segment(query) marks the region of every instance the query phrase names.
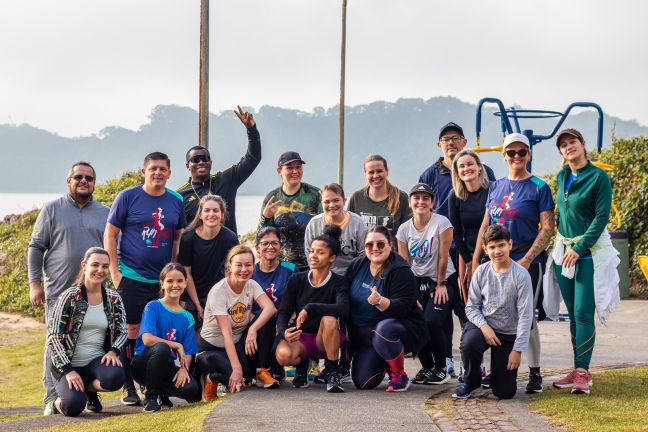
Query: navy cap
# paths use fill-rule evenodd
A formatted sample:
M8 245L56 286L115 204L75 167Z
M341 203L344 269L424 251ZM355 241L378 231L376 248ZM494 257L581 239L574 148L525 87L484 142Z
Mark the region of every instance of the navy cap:
M451 130L455 130L456 131L462 136L464 136L464 133L462 128L457 124L453 122L449 122L441 128L439 135L439 139L447 132Z
M414 193L426 193L430 195L433 200L434 198L434 193L430 186L428 184L424 183L417 183L417 184L413 186L409 193L410 198Z
M300 153L292 151L289 151L282 154L281 155L278 161L278 166L282 166L292 163L290 162L298 161L303 164L307 163L301 158Z

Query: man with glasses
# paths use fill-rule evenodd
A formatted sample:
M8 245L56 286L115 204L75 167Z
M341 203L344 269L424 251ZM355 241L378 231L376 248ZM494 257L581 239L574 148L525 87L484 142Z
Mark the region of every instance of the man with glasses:
M238 188L252 173L261 161L261 144L259 132L256 127L256 123L251 113L243 111L239 105L234 112L246 128L248 137L248 150L241 160L222 171L211 174L212 161L208 150L200 146L195 146L189 149L186 155L186 166L191 175L190 179L176 190L183 196L185 213L188 223L192 222L198 209L198 203L203 196L209 193L220 196L226 201L228 214L225 221L226 227L237 233L235 214L235 202Z
M89 162L76 162L71 168L67 176L68 194L45 204L41 210L35 223L28 249L28 269L30 289L30 300L33 306L45 308L45 318L47 324L59 295L75 283L83 256L87 249L97 246L102 247L104 231L109 210L105 205L93 200L96 176L95 171ZM52 362L50 353L46 346L44 357L43 378L45 410L44 415L53 414L53 404L57 397L55 386L56 382L52 375Z

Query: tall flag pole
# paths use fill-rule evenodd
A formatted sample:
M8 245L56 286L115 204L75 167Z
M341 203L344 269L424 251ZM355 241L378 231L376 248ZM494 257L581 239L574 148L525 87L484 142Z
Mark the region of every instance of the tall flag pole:
M209 0L201 0L200 17L200 61L199 84L199 145L208 148L209 146L208 136L209 132Z
M345 68L346 46L346 22L347 0L342 0L342 26L341 49L340 91L339 113L338 130L338 183L343 187L344 177L344 123L345 89Z

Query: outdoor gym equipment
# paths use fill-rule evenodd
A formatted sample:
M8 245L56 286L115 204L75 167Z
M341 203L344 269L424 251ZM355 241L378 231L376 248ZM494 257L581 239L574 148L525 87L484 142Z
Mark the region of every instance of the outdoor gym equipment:
M569 105L564 112L533 109L520 109L513 107L506 108L503 102L497 98L483 98L478 102L476 113L476 148L471 149L478 153L485 152L502 152L502 146L482 147L480 138L482 122L482 110L485 104L495 104L500 109L492 114L500 118L501 129L503 136L516 132L524 135L528 138L530 145L530 158L526 168L531 172L534 146L545 140L553 138L559 131L572 109L577 108L593 108L598 113L596 145L598 155L602 150L603 124L603 111L599 105L591 102L575 102ZM546 135L537 134L531 129L522 129L520 125L520 119L549 119L557 117L558 121L552 131ZM620 216L616 205L612 203L608 229L615 230L619 228L621 224ZM606 171L612 171L614 166L598 162L591 162L596 166Z

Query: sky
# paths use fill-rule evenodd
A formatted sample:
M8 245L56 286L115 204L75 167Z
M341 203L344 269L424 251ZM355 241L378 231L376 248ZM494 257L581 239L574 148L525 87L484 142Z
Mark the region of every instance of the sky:
M561 111L574 101L597 101L607 113L648 126L648 28L645 24L648 2L641 0L451 0L348 0L346 105L356 105L378 101L451 95L473 104L483 97L498 97L508 105ZM120 126L135 130L147 122L152 109L158 104L174 104L198 108L200 0L32 0L28 1L0 0L0 124L28 124L69 137L93 134L108 126ZM228 1L210 0L210 112L233 109L237 104L258 108L265 104L311 111L315 106L331 107L339 102L341 0L262 0Z

